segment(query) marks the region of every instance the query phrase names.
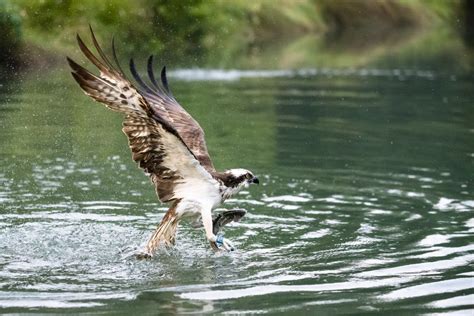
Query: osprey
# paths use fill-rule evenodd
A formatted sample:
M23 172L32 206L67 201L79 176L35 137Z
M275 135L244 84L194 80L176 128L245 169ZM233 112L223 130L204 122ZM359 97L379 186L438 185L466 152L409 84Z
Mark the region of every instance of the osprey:
M141 258L151 257L159 246L163 244L168 246L174 244L177 225L182 218L191 216L198 224L201 217L207 239L213 248L234 249L231 242L217 233L220 227L233 220L237 220L244 215L245 211L228 211L212 220L212 211L227 199L252 183L259 183L259 179L246 169L232 169L222 172L216 171L208 153L202 128L184 109L176 100L169 89L166 76L166 68L162 67L160 84L156 79L153 70L153 55L148 59L147 70L150 83L145 83L136 70L133 59L130 60L130 70L138 85L136 86L127 78L118 61L113 40L112 45L114 65L101 49L91 28L92 41L100 57L93 54L77 34L77 40L81 51L100 71L99 75L93 74L67 57L74 78L85 93L111 110L122 113L124 118L122 131L126 134L133 159L150 177L160 201L171 205L147 243L145 249L137 256Z

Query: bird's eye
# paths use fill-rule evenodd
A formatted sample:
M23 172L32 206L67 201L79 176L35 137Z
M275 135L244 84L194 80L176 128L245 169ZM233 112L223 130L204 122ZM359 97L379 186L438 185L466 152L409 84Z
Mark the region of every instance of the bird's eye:
M246 179L251 179L252 177L253 176L249 173L246 174Z

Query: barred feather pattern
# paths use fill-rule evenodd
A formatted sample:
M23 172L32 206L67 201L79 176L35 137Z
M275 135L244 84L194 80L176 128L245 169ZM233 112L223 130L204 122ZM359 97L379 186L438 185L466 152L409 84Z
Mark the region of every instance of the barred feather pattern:
M205 133L199 124L176 100L169 89L166 77L166 68L163 67L161 73L161 84L156 81L153 69L153 56L149 56L147 67L148 78L152 85L147 84L138 73L132 58L130 61L130 70L134 78L138 84L137 88L149 104L152 112L158 115L168 122L179 134L186 145L195 156L201 164L208 172L212 173L216 172L210 157L205 140Z
M114 67L103 52L91 30L92 37L94 45L100 56L101 60L90 51L79 36L77 38L80 49L84 54L101 72L98 76L92 73L69 58L68 60L73 76L85 93L97 101L103 103L110 109L124 114L123 131L127 136L134 161L149 174L155 186L157 194L162 202L169 202L193 196L191 188L196 186L205 190L213 190L217 184L210 173L206 171L194 154L186 144L174 126L157 112L152 110L149 103L127 78L123 73L117 61L118 69Z
M188 152L187 148L171 135L158 123L151 118L130 114L126 116L123 125L123 131L128 138L133 160L138 163L141 168L151 175L151 180L155 184L156 192L162 202L168 202L175 199L174 190L179 181L184 181L184 177L180 174L180 170L184 167L182 164L194 160L193 156ZM184 157L184 159L177 160L172 157L178 154ZM189 169L194 166L187 166Z
M146 115L150 110L149 106L145 99L139 94L133 86L127 82L116 80L113 75L107 75L101 72L100 78L93 74L70 59L68 59L70 66L74 71L72 74L75 79L79 84L85 93L97 101L106 105L109 109L126 114L142 113L142 115Z

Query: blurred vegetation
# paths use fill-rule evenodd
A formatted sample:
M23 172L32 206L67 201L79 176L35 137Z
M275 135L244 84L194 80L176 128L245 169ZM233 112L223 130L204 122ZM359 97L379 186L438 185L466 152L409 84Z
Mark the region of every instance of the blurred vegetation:
M90 23L101 40L109 40L115 34L122 55L126 56L159 53L164 60L171 60L190 55L196 58L206 55L220 66L231 63L237 56L250 54L261 46L281 42L288 42L301 37L323 38L329 48L339 47L340 42L345 44L344 48L365 47L383 42L398 42L398 37L406 37L407 31L432 29L438 27L460 28L459 21L463 5L462 0L441 1L437 0L341 0L337 1L325 0L215 0L211 1L201 0L108 0L104 1L88 0L0 0L0 27L4 30L1 51L14 57L20 41L29 49L33 47L43 53L62 57L77 49L74 37L75 33L86 34Z
M18 12L18 8L14 7L10 2L4 0L0 0L0 67L4 67L13 66L17 63L16 56L18 56L22 36L21 29L21 18Z

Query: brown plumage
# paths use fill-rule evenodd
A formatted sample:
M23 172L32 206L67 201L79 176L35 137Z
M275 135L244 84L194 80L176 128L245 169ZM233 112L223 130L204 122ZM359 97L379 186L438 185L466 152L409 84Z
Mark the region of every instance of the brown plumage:
M169 202L174 200L173 191L176 180L183 178L176 171L163 166L163 156L166 154L162 147L167 145L163 142L163 134L169 132L178 138L189 152L183 154L190 154L199 161L199 157L194 154L192 147L199 154L206 168L214 171L207 150L202 129L198 124L174 99L171 95L163 93L165 90L156 91L154 95L137 90L129 80L124 75L117 61L117 68L113 66L101 49L91 28L91 33L94 45L102 59L102 62L90 51L78 34L77 39L80 49L84 54L100 71L100 76L96 76L69 58L67 59L73 71L72 74L83 90L95 100L105 104L108 108L126 115L123 124L123 132L127 135L133 160L150 175L159 197L162 202ZM163 85L168 92L165 72L163 74ZM196 135L196 141L192 135Z
M160 201L173 203L147 244L146 254L151 255L158 246L163 243L169 245L173 244L177 225L182 216L202 216L207 237L211 244L217 240L212 231L212 222L211 211L226 199L236 193L246 184L259 182L247 169L234 169L220 173L215 170L208 153L202 128L181 106L173 96L168 86L165 67L161 72L161 82L157 82L153 72L153 57L148 58L148 75L151 85L145 83L137 72L133 60L129 61L131 72L140 87L135 86L126 76L119 63L112 40L113 57L115 65L110 61L100 47L91 28L92 41L100 57L95 56L77 34L78 44L82 52L100 71L99 75L95 75L69 58L67 58L73 76L85 93L97 101L103 103L110 109L123 114L124 118L122 130L127 137L133 160L150 176ZM230 243L224 239L223 245L230 250Z
M216 171L213 165L208 152L205 140L205 135L203 130L199 124L187 113L175 99L170 90L167 83L166 72L166 67L162 67L161 76L162 85L157 83L153 71L153 56L149 56L147 71L149 78L153 85L152 87L146 84L141 78L136 69L133 59L130 60L130 69L133 76L140 86L140 92L150 104L153 111L173 126L182 138L185 143L208 172L212 173Z

